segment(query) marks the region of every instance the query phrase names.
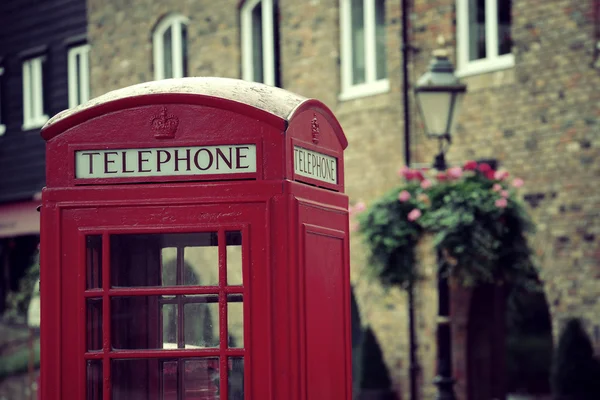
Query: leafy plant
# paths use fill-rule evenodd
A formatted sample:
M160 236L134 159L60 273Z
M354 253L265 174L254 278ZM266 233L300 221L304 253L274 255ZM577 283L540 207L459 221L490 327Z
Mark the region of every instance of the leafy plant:
M449 273L465 286L505 281L531 288L536 287L536 272L532 261L533 255L527 241L527 234L533 231L533 226L522 204L517 200L516 189L524 183L516 178L509 183L507 171L493 171L490 166L469 161L463 168L454 167L429 177L426 170L401 169L405 181L376 201L368 209L364 203L358 203L350 210L357 218L357 228L363 236L369 250L370 272L386 286L406 287L411 281L420 278L415 266L415 248L424 233L434 234L434 245L443 257Z

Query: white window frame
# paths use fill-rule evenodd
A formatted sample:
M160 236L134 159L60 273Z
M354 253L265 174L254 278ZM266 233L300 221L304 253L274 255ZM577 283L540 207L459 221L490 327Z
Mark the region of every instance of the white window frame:
M41 127L48 120L48 116L44 112L43 64L45 61L45 56L37 56L23 61L22 66L23 109L23 121L22 130L29 130Z
M89 52L90 46L87 44L70 48L68 52L68 94L69 108L72 108L89 100L90 96L89 65ZM80 59L79 70L77 67L77 57Z
M0 66L0 136L4 135L6 131L6 126L3 122L2 115L2 106L3 102L2 91L2 77L4 73L4 68Z
M152 37L153 47L154 69L155 80L165 79L165 74L163 61L164 59L164 47L163 36L166 30L172 28L171 41L173 78L180 78L184 76L184 67L183 41L182 34L183 26L187 27L189 20L185 17L179 14L173 14L164 18L154 29Z
M365 72L366 78L364 83L358 84L352 84L353 73L352 62L353 49L352 51L352 27L351 0L340 0L340 15L341 27L340 31L341 55L341 87L340 100L345 100L388 92L390 90L390 86L388 77L376 80L377 68L376 43L376 23L375 0L363 0L364 15L363 15L365 55Z
M502 55L498 55L498 0L485 0L486 58L470 61L469 58L469 0L456 0L457 40L457 60L458 68L456 73L458 77L484 73L513 67L515 64L514 55L511 53Z
M242 68L242 79L249 81L254 81L254 71L253 62L255 56L253 50L252 17L252 11L260 2L262 21L262 49L263 57L262 61L263 71L263 83L268 85L275 86L276 82L275 50L274 11L274 7L273 0L247 0L241 8L241 20Z

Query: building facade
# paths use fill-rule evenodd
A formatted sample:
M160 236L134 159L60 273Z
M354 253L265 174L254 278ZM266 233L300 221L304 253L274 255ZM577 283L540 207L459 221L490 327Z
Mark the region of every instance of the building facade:
M600 174L600 73L597 67L599 27L598 2L591 0L413 0L409 2L409 82L414 82L425 71L433 50L443 42L468 90L448 158L450 165L462 165L466 160L491 159L527 182L522 192L538 228L533 240L555 337L568 317L582 317L594 342L600 347L600 190L594 183ZM88 0L88 36L90 48L91 94L97 96L114 89L149 80L185 76L220 76L260 81L324 101L338 117L350 142L346 155L346 187L352 201L371 201L398 183L397 170L403 165L402 0L263 0L183 1L136 0L135 5L117 0ZM352 277L363 323L370 325L378 338L397 393L408 399L408 328L405 293L385 290L365 277L367 265L359 236L352 243ZM475 308L475 291L453 290L454 361L459 398L480 398L475 393L503 393L505 384L490 377L500 374L487 364L487 389L475 387L477 366L472 343L484 325L473 316L490 314L485 307ZM431 394L435 363L435 260L426 248L419 259L425 275L432 277L417 292L417 332L423 396ZM427 139L413 103L410 148L414 163L430 166L437 145ZM493 307L496 320L503 319L501 307L491 298L485 301ZM484 346L493 355L498 351Z
M40 129L49 117L64 109L87 100L89 96L88 49L86 35L86 5L84 0L72 0L22 1L11 0L0 3L0 271L0 315L4 309L7 293L18 290L19 279L31 261L31 257L39 242L39 214L36 210L42 188L45 183L45 144L39 134Z

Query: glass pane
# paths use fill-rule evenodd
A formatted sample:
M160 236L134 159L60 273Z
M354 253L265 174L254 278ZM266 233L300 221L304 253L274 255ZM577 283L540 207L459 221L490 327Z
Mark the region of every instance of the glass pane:
M163 58L164 78L173 78L172 40L172 27L170 27L163 33Z
M102 360L87 360L86 377L87 382L86 399L88 400L102 400L103 396L103 375Z
M163 337L162 348L178 348L178 338L177 334L178 332L178 304L162 304L162 328Z
M452 95L453 94L440 92L420 92L417 96L417 100L422 111L423 117L428 134L435 134L439 135L447 133L448 114L450 110Z
M240 356L235 358L229 358L228 385L228 400L244 400L244 360Z
M99 299L87 299L86 327L87 335L86 333L87 350L90 351L102 350L102 299L98 298Z
M227 272L227 285L241 285L243 282L242 257L242 239L241 232L226 232Z
M188 71L187 67L188 61L188 55L187 34L187 27L186 25L182 23L181 25L182 33L182 56L183 60L182 63L183 73L183 77L189 76L188 75Z
M217 295L200 295L198 296L185 296L184 301L184 332L185 348L194 348L219 347L219 307Z
M184 362L184 384L185 390L183 400L212 399L218 400L220 398L219 393L220 378L219 371L219 358L205 358L201 359L186 359Z
M244 335L243 302L242 295L235 294L235 295L230 294L228 297L228 311L227 316L228 322L229 348L244 348Z
M252 11L252 49L253 71L253 80L256 82L264 82L263 63L263 47L262 24L262 2L258 2Z
M498 10L498 54L501 55L511 53L512 43L511 31L512 15L512 0L502 0L497 2Z
M351 29L352 51L352 83L357 84L364 83L366 78L365 63L365 43L364 20L364 13L363 0L352 0L351 5Z
M486 57L485 10L485 0L469 0L469 59L474 60L481 59Z
M162 348L162 341L163 337L160 333L160 323L159 312L161 304L159 300L160 296L120 296L111 298L111 335L112 347L115 349L157 349Z
M198 233L152 234L111 235L111 286L116 287L191 285L218 285L218 241L216 232Z
M111 400L139 400L158 399L162 391L163 399L176 400L178 388L178 375L181 374L178 367L179 363L174 360L167 360L155 358L147 359L112 359L110 366L111 370L112 392Z
M86 237L86 288L89 289L102 288L102 276L101 272L102 264L102 235L91 235Z
M375 3L376 29L376 59L377 63L376 68L376 80L387 78L386 46L386 34L385 11L385 0L376 0Z
M161 392L162 394L161 400L177 400L178 388L178 379L179 361L173 360L169 361L162 361L162 388Z

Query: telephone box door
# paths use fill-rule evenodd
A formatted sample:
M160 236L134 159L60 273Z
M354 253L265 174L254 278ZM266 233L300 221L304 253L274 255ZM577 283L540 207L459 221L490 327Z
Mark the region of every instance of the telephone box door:
M254 354L266 350L268 337L266 316L268 281L265 254L265 203L229 205L223 213L223 205L153 206L130 206L63 209L62 214L62 266L61 281L61 311L64 319L73 321L62 333L61 398L71 398L74 389L79 391L77 398L98 400L197 399L229 399L268 398L267 390L268 382L258 382L261 375L250 373L267 369Z

